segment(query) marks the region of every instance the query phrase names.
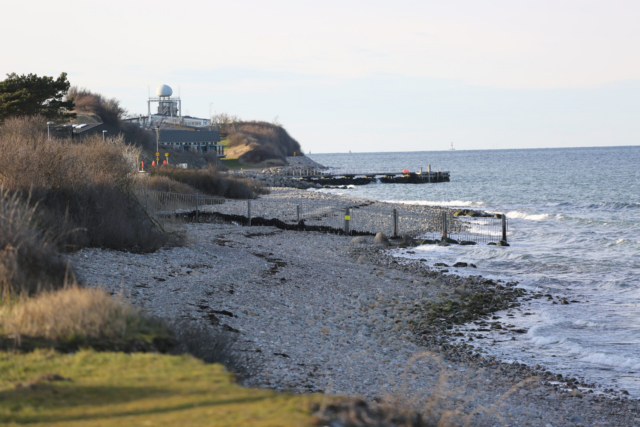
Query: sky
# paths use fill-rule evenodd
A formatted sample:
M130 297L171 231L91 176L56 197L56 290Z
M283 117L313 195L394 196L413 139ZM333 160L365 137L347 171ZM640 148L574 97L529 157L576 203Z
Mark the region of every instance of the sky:
M245 1L117 1L0 1L4 21L0 29L0 77L12 72L56 76L66 71L72 84L119 99L131 114L146 114L148 92L165 83L181 95L184 114L207 118L210 112L225 112L249 120L279 121L308 153L447 150L452 141L456 149L492 149L640 145L640 2L623 0L477 0L419 1L401 0Z

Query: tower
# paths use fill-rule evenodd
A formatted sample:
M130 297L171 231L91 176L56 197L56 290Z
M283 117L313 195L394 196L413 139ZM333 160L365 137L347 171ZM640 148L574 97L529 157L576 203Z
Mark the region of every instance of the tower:
M150 97L148 100L148 123L151 124L151 103L158 103L157 111L157 115L171 118L175 117L179 117L180 124L182 121L182 113L180 97L175 98L171 98L173 91L168 85L162 85L156 88L156 93L157 97L155 98Z

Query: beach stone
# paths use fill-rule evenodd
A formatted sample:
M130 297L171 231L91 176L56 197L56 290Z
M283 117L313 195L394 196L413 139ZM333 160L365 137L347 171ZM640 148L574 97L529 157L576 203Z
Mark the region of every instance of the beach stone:
M581 424L584 422L582 418L579 415L575 414L571 416L570 421L577 424Z
M359 244L363 244L367 243L366 237L364 236L356 236L358 237L354 237L351 241L351 243Z
M360 255L358 258L357 263L360 264L365 264L367 261L367 257L364 255Z
M411 245L414 244L415 240L409 235L407 234L403 234L402 236L403 242L407 244L407 245Z
M382 232L378 232L375 237L374 239L374 243L383 245L387 245L389 244L389 240L387 236L383 233Z

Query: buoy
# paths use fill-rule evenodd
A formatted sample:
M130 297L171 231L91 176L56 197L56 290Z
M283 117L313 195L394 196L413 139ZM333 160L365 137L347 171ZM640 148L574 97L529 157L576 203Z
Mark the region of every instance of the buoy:
M410 171L406 169L403 169L402 172L405 173L409 173Z

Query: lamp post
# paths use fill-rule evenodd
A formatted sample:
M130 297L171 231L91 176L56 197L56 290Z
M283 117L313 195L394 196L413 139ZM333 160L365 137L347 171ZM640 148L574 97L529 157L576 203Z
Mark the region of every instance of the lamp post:
M50 130L50 125L53 125L54 123L53 121L49 121L48 123L47 121L48 138L49 141L51 141Z
M155 127L156 133L156 165L158 165L159 159L159 127L157 126Z
M106 136L105 135L107 132L107 130L103 130L102 132L103 140L104 141L106 140Z
M157 126L155 126L154 129L156 132L156 152L159 152L159 127Z

